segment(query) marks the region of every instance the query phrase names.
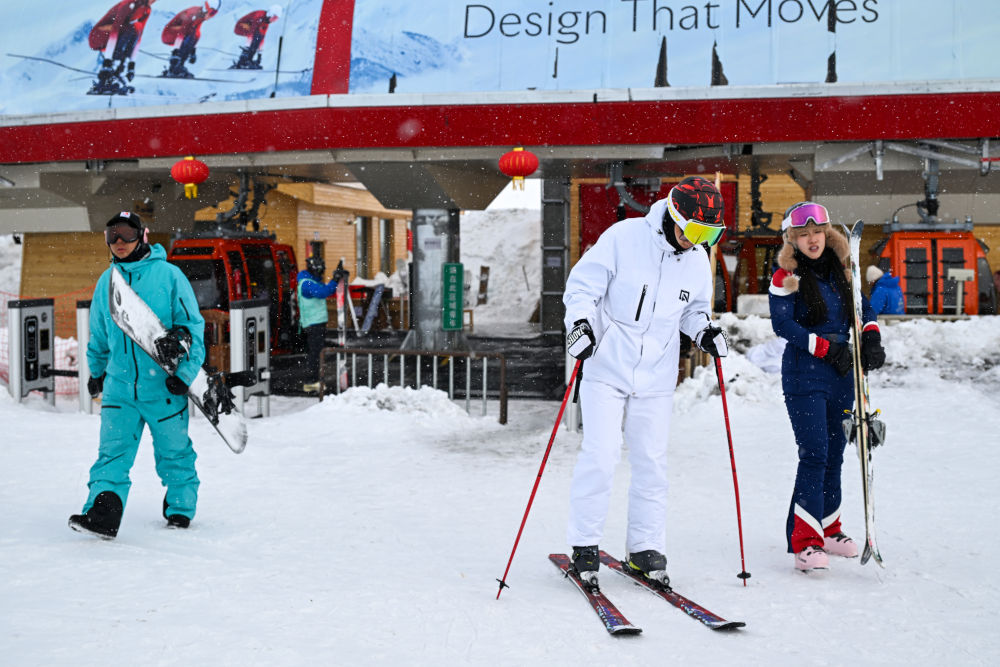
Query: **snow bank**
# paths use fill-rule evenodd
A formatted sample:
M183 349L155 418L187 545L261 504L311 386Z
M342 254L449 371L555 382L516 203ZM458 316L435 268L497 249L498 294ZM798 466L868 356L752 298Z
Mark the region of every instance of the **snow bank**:
M464 211L460 217L461 259L466 273L471 279L466 307L474 308L475 330L494 330L502 332L528 332L532 330L529 320L537 305L541 288L541 215L539 209L499 209L483 211ZM476 305L480 269L488 265L490 272L486 304Z

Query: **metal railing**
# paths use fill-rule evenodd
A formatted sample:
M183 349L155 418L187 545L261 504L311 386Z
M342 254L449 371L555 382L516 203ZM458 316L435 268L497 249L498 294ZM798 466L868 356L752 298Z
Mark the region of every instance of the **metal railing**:
M333 388L331 393L340 394L341 388L337 376L342 360L349 377L348 386L359 386L359 357L365 358L360 367L361 383L371 388L380 381L388 386L418 387L427 386L438 389L439 375L446 375L448 398L455 401L456 390L464 389L465 407L467 413L471 413L474 378L473 367L476 361L481 361L481 370L478 376L481 380L481 414L486 416L489 391L489 359L497 360L499 367L499 382L494 394L499 400L499 424L506 424L508 393L506 378L506 359L502 353L493 352L421 350L396 350L357 348L326 347L322 349L319 362L320 396L326 395L328 386ZM464 387L456 387L456 359L459 366L464 364L464 373L459 372L459 377L464 374ZM430 383L424 375L424 366L429 366ZM331 372L329 358L334 358ZM441 366L447 365L447 369L439 372ZM381 356L380 365L374 360ZM406 359L412 359L408 365Z

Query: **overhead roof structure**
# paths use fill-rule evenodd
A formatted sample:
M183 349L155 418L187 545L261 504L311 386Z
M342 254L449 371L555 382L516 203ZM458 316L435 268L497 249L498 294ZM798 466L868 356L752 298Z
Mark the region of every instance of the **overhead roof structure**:
M549 34L533 3L492 18L479 6L434 2L387 17L380 3L311 0L295 15L277 18L264 42L266 58L276 57L274 34L284 22L297 33L283 33L283 58L264 73L225 69L214 79L175 81L154 73L164 64L141 58L151 37L138 52L134 95L80 95L89 84L62 70L88 60L86 45L64 44L65 62L27 55L4 59L7 80L18 82L0 114L0 231L24 231L27 224L80 229L96 226L127 197L145 196L156 202L157 224L177 227L197 205L179 200L180 187L169 179L169 167L180 157L197 154L213 171L205 196L226 195L226 176L241 172L290 181L361 182L388 208L484 208L507 182L496 162L511 146L524 146L538 155L540 178L605 177L614 164L626 178L748 169L753 159L764 172L788 172L821 194L844 196L883 191L919 192L921 167L927 159L942 159L942 183L957 191L998 194L1000 178L991 173L1000 141L1000 71L983 36L1000 18L988 16L940 32L944 3L916 0L937 13L901 12L898 0L867 3L853 14L814 9L798 18L767 3L721 2L717 14L691 15L688 6L650 17L638 13L642 3L583 2L589 9L570 26L565 12L549 15ZM887 50L894 62L947 52L962 60L959 71L916 65L891 71L862 63L868 48ZM209 60L209 27L249 9L236 2L203 26L198 63ZM904 29L919 41L922 29L937 36L936 42L869 46L873 36L886 39ZM687 58L694 52L704 61L703 83L689 71ZM744 34L772 41L762 52L748 52ZM785 48L805 63L813 48L811 69L794 70ZM156 4L146 30L168 17ZM627 40L631 38L646 59L640 68ZM814 77L802 83L786 83L784 76ZM744 63L748 54L762 58L755 68ZM867 66L884 80L864 80ZM229 32L210 33L222 47ZM941 78L914 79L922 72L940 73Z

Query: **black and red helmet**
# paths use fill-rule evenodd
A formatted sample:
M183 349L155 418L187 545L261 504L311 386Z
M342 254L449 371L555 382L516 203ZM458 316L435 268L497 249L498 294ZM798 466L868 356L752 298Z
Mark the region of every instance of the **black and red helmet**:
M667 197L667 207L669 218L680 227L689 241L696 244L705 243L712 245L718 242L725 230L723 223L723 200L720 192L712 183L702 177L692 176L684 179L670 190ZM670 233L665 224L665 233Z

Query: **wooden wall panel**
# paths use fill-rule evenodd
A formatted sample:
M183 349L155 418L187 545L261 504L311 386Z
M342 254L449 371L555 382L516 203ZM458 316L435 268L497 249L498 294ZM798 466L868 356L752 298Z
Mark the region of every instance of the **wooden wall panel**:
M804 190L787 175L778 173L769 175L768 179L760 186L762 205L763 211L773 213L770 228L776 230L780 230L781 219L785 210L793 204L806 198ZM751 226L751 208L750 179L748 174L741 174L737 180L738 196L737 209L738 229L747 231Z
M305 201L297 201L298 219L297 238L295 247L300 269L305 267L305 260L309 255L309 243L313 241L321 241L325 243L325 256L328 272L332 272L341 258L345 258L345 268L355 276L355 226L348 223L353 220L353 216L344 211L318 206Z
M75 305L77 300L91 300L96 281L109 266L111 255L102 234L88 233L27 233L22 235L23 246L20 297L25 298L55 298L56 336L65 338L76 337ZM165 234L150 234L150 242L169 246L169 237Z

